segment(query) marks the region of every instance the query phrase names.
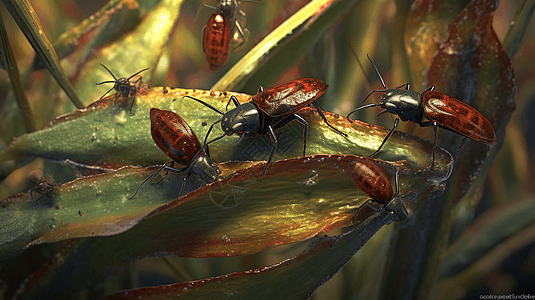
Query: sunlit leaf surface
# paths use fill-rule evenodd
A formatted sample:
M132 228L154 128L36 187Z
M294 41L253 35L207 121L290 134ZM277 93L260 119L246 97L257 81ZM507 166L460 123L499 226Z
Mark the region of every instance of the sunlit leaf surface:
M186 299L221 299L225 298L244 299L305 299L311 296L313 292L341 269L353 256L382 226L391 222L390 218L385 210L378 215L344 234L337 236L316 238L301 254L277 264L258 269L235 273L193 282L186 282L163 286L142 288L115 294L105 298L109 300L114 299L166 299L179 296Z
M446 39L448 35L448 24L466 5L469 1L465 0L453 1L432 1L425 0L421 1L415 1L411 6L411 10L408 16L406 24L405 46L413 69L414 82L412 83L416 90L422 90L427 88L426 83L425 76L431 66L432 60L440 46Z
M233 90L240 89L253 76L263 78L264 82L270 82L285 71L297 61L301 60L304 56L317 42L323 35L339 18L343 16L357 4L359 0L314 0L305 6L273 31L252 49L211 88L217 90ZM253 79L254 83L259 81Z
M46 287L46 293L63 293L63 287L50 287L50 282L67 280L70 287L67 294L76 292L78 286L98 283L110 276L108 267L119 264L125 260L168 255L188 257L222 257L246 255L274 246L303 240L330 229L347 226L376 212L368 208L356 219L352 219L357 210L369 197L356 187L348 173L349 161L359 159L354 156L320 155L275 162L268 170L263 181L259 181L264 166L263 162L222 164L224 179L199 189L148 212L156 204L150 200L164 194L170 188L169 183L154 187L145 186L134 200L125 200L126 194L88 194L93 197L109 198L111 210L127 201L133 201L133 206L146 204L144 208L131 209L114 217L101 205L86 210L83 216L75 215L59 229L50 229L32 244L75 237L112 234L138 223L129 230L117 235L94 238L77 242L78 250L65 258L65 264L58 267L57 272L48 272L39 284L42 288L33 288L30 293L37 293ZM401 193L412 192L421 200L442 190L448 171L412 171L405 162L399 162ZM128 182L139 182L142 176L124 177L118 180L109 173L94 178L109 176L113 178L101 186L95 182L91 188L103 190L106 184L128 186ZM88 272L74 278L67 275L75 265L79 265L82 260ZM393 167L377 161L378 166L393 177ZM87 217L92 224L92 214L105 225L92 225L80 220ZM143 210L147 213L140 222L134 212ZM128 245L117 252L117 245ZM130 217L133 224L122 221ZM54 213L55 208L51 207L47 212ZM176 182L172 186L176 191ZM9 211L9 204L5 209Z
M202 143L211 124L220 118L219 114L193 100L182 97L187 95L199 98L224 111L230 95L235 95L241 103L249 101L251 96L245 94L195 90L188 90L162 87L150 89L137 97L132 116L128 111L131 99L118 99L119 105L113 108L113 95L98 102L84 110L65 115L51 122L51 126L40 131L19 137L0 154L0 162L16 158L22 155L42 157L59 161L69 160L79 163L109 167L129 164L146 166L165 162L170 159L155 145L150 134L150 121L149 112L152 107L176 112L188 123ZM311 108L305 108L298 112L308 123L309 128L306 155L323 154L348 154L366 156L374 152L388 133L388 129L359 122L349 123L346 118L335 114L325 113L328 121L339 130L348 134L347 138L337 133L326 125L316 111ZM432 144L419 138L395 131L383 148L374 158L391 161L406 160L417 169L427 168L431 163ZM264 160L268 158L273 143L268 136L260 136L244 140L231 151L232 145L238 141L239 137L235 135L221 139L211 145L212 159L217 162L232 160ZM275 159L281 159L301 156L303 151L303 126L295 122L276 131L278 149ZM436 157L443 169L446 165L440 161L449 161L449 155L436 147ZM217 124L211 134L212 138L222 134L221 126Z
M8 259L11 254L29 245L81 237L111 235L123 232L136 224L149 213L161 225L143 225L144 231L154 233L168 227L165 232L175 237L184 236L180 245L173 246L175 255L195 257L237 255L256 252L270 246L305 239L319 232L350 224L356 208L369 198L355 186L348 172L348 162L356 157L328 155L280 161L269 168L262 182L260 180L265 163L229 163L220 165L223 179L166 205L178 196L185 173L173 174L164 183L154 186L146 184L135 198L129 199L143 180L155 171L155 167L146 169L126 167L116 171L82 178L58 187L48 194L40 195L35 192L18 195L2 200L1 219L4 223L3 239L10 242L2 244L2 261ZM421 172L410 171L401 161L401 191L420 191L443 180L448 175L441 170ZM219 249L222 236L234 237L229 249ZM194 177L187 181L186 192L194 190L201 185ZM410 181L409 174L422 177L422 184ZM394 169L378 162L376 163L387 172L392 173ZM196 227L180 226L181 222L196 223ZM244 227L256 228L249 234L240 230ZM232 222L220 222L227 216ZM157 240L149 243L157 248ZM209 240L203 237L209 232ZM176 213L185 214L177 218ZM275 212L272 207L279 207ZM167 214L173 219L166 219ZM176 225L173 220L180 221ZM153 182L159 181L159 176Z

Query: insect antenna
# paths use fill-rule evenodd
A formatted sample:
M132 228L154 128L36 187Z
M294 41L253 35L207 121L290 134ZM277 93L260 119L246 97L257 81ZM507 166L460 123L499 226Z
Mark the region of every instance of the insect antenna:
M204 8L202 7L211 9L215 10L219 10L217 9L219 8L205 4L201 4L201 5L197 11L194 20L193 25L195 26L197 23L198 19L200 15L201 9Z
M145 70L149 70L149 68L144 68L146 69L141 70L127 78L127 82L128 81L135 76L141 73L142 72L147 71Z
M207 143L205 143L205 145L203 147L208 145L224 137L226 134L223 134L213 139Z
M378 70L376 66L371 59L367 53L367 57L371 63L373 67L381 82L381 83L385 90L387 89L387 88L383 79Z
M220 110L209 104L199 99L189 96L188 97L187 95L182 98L189 98L194 100L202 104L203 104L213 110L222 115L224 115L224 113Z
M142 186L149 180L153 178L163 170L169 164L173 164L174 166L174 161L170 161L166 163L160 168L144 180L138 187L135 192L133 196L129 197L127 197L127 199L132 200L137 194Z
M99 64L102 65L112 76L115 80L116 82L117 79L114 75L106 66L101 63Z
M348 121L351 123L353 123L353 121L349 118L351 114L352 114L357 111L371 107L379 106L381 104L373 103L372 104L368 104L360 107L350 112L347 116Z

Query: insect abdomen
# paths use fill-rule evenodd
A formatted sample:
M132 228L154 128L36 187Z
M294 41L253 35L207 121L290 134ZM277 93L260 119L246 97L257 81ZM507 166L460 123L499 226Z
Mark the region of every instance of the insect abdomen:
M481 142L492 143L495 141L495 133L492 125L485 117L474 108L463 102L457 99L438 92L429 91L422 94L423 109L425 116L431 120L435 121L442 126L467 137Z
M362 157L358 160L352 161L350 163L350 173L354 182L360 189L377 202L383 204L387 203L393 196L393 190L389 179L383 171L374 163L372 159Z
M229 58L231 42L231 31L227 17L223 14L214 13L209 19L204 30L203 39L203 49L211 71L216 71L222 68Z
M167 154L170 158L179 163L185 165L189 165L193 161L198 150L201 148L200 143L188 124L178 115L175 112L160 110L153 107L150 112L151 124L151 134L158 147Z

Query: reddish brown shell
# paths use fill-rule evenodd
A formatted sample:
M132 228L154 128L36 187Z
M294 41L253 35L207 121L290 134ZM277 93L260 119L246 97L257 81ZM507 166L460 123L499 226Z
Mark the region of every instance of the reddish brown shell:
M480 113L476 109L453 97L440 93L432 91L427 91L422 96L422 100L423 112L428 119L435 121L440 125L469 138L482 142L491 143L495 142L495 133L492 124Z
M151 127L151 134L153 139L159 148L167 154L173 160L183 165L190 165L193 161L195 155L201 147L200 143L196 136L188 124L178 115L171 111L160 110L152 107L150 111Z
M204 29L203 38L203 49L211 71L216 71L222 68L224 64L228 61L230 52L231 42L231 32L228 20L224 14L214 13L209 19Z
M349 162L350 168L349 168L351 176L355 184L359 188L375 201L382 204L386 204L393 196L393 190L389 179L383 171L376 164L373 159L362 157L362 158Z
M260 109L268 115L272 117L278 117L291 114L308 105L322 95L327 90L328 85L319 79L309 78L303 78L282 83L258 93L253 97L253 101L257 106Z

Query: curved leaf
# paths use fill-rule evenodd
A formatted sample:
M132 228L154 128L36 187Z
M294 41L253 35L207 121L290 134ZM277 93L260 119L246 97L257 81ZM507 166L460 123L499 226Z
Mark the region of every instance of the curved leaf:
M85 61L86 56L98 46L117 36L121 32L133 25L140 15L139 6L138 2L134 0L114 0L109 2L105 5L97 12L62 34L53 44L53 46L60 60L83 47L83 54L76 55L80 61ZM42 68L42 63L40 57L36 56L33 64L35 69Z
M365 209L363 215L359 214L358 219L352 219L356 211L369 197L356 187L347 172L349 161L360 158L353 156L321 155L275 162L268 170L263 180L259 182L264 167L263 163L244 164L238 163L220 165L228 175L225 179L203 187L158 208L149 213L131 229L120 234L77 242L78 250L65 258L65 265L58 266L56 270L47 272L39 283L40 287L31 289L28 295L36 293L65 293L69 295L77 291L78 287L97 284L110 276L110 266L118 266L121 262L135 259L170 255L185 257L225 257L246 255L274 246L303 240L330 229L347 226L374 213L373 209ZM424 199L443 190L442 183L448 172L410 170L404 162L399 162L401 193L415 192L419 199ZM142 188L136 203L148 202L145 207L150 208L153 194L162 194L168 187L147 187ZM64 229L47 233L31 244L67 238L66 233L70 233L69 224L65 224ZM75 277L69 275L74 265L79 265L82 260L87 265L87 271ZM86 226L75 220L72 232L68 237L89 235L89 226L83 235L78 228ZM83 217L90 217L93 211L103 216L100 204L86 212ZM392 168L377 160L378 166L391 174ZM109 214L100 221L109 225L115 218ZM66 286L56 287L49 282L64 282ZM113 225L108 231L112 234L118 232ZM118 252L117 245L129 245ZM116 203L126 195L112 195L117 197ZM121 181L123 185L128 180L125 176ZM109 204L111 210L119 204ZM132 224L138 222L132 215Z
M427 89L425 77L431 66L432 61L442 43L444 43L448 36L448 25L452 20L470 1L466 0L452 1L437 1L422 0L413 2L405 27L406 32L405 39L405 46L408 56L411 60L412 72L414 80L413 85L422 90Z
M303 57L319 40L328 29L340 18L345 16L360 0L313 0L288 19L274 30L252 49L211 88L215 90L240 90L248 80L256 83L252 85L257 85L258 79L251 79L251 77L261 77L263 84L271 82Z
M251 96L238 93L177 89L161 87L152 89L137 96L133 116L127 111L131 99L119 99L119 107L113 108L113 95L95 103L86 109L65 115L51 122L49 128L19 137L0 153L0 162L14 159L22 155L42 157L59 161L70 160L81 164L115 167L122 165L152 165L166 162L170 159L156 146L150 134L150 121L149 112L152 107L176 112L188 123L201 141L204 139L210 124L219 119L220 115L193 100L182 97L187 95L201 99L224 111L230 95L234 95L242 103L250 100ZM306 154L348 154L366 156L372 153L377 149L388 132L385 128L360 122L351 123L344 117L326 112L327 120L338 129L348 134L347 139L334 131L326 125L316 111L311 108L304 108L298 112L308 123L309 128ZM427 169L431 162L432 144L419 138L400 132L394 132L376 158L390 161L407 160L413 169ZM244 140L229 154L233 144L239 140L235 135L216 141L211 147L212 160L219 162L229 160L267 160L273 144L268 136L260 136ZM276 132L278 139L278 149L275 159L292 158L303 154L303 126L294 122ZM450 155L437 147L435 151L436 158L441 168L445 168ZM221 128L218 124L209 136L214 137L221 134Z
M394 260L399 262L386 272L392 274L384 284L389 287L384 296L390 298L432 298L436 281L439 275L437 266L448 243L453 221L450 216L457 202L462 201L474 209L466 213L473 214L481 195L485 177L495 157L503 143L506 125L514 108L513 96L516 90L512 65L494 31L492 24L495 6L493 1L474 0L452 20L448 29L448 37L435 56L429 70L428 83L436 86L436 91L452 96L474 107L491 122L495 130L496 140L492 146L470 140L458 156L454 174L448 184L448 192L432 202L421 202L422 216L410 227L400 232L398 245L392 251ZM455 151L460 143L461 137L455 134L443 134L441 144L447 144L450 151ZM402 249L413 248L415 253L420 253L417 257L404 257ZM419 239L416 246L410 237L418 234L422 235L422 226L426 231L425 238ZM458 118L468 118L461 114Z
M84 106L75 92L73 87L66 76L60 63L60 61L51 43L47 37L36 13L30 1L26 0L3 0L4 5L18 25L35 51L41 58L44 64L77 108L83 108Z
M312 296L315 290L336 274L371 237L383 226L392 222L387 212L383 211L376 216L346 233L337 236L317 238L300 254L275 265L268 266L258 269L234 273L199 281L179 283L165 286L140 288L135 290L118 293L102 299L165 299L177 297L188 299L215 299L231 297L237 299L306 299Z

